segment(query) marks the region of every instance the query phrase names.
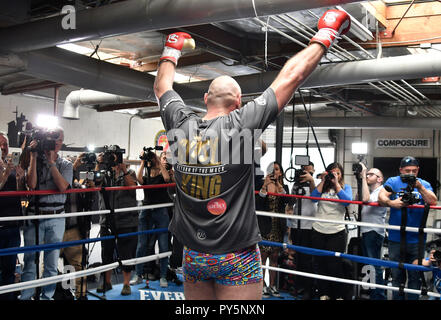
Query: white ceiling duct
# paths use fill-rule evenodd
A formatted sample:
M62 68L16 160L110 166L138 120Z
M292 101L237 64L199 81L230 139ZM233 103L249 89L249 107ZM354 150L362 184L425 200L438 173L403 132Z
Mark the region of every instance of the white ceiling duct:
M121 96L92 90L77 90L72 92L65 98L64 108L62 117L73 120L79 120L79 107L84 105L107 104L119 104L139 101L140 100L130 97Z

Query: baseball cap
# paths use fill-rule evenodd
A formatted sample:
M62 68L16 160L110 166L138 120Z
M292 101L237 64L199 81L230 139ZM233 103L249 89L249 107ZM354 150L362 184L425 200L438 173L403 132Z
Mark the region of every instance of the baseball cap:
M411 156L406 156L401 160L400 164L400 168L408 166L419 166L419 164L418 160Z

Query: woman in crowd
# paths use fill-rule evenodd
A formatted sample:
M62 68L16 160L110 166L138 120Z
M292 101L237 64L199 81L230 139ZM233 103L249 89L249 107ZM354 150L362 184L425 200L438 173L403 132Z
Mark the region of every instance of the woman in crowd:
M334 162L327 167L325 172L321 176L321 181L311 194L312 197L320 197L326 199L331 199L352 200L352 190L350 186L344 183L344 171L341 164ZM313 248L339 252L345 252L346 247L347 235L345 224L321 222L317 221L312 224L313 231L312 234L312 244ZM344 220L346 209L349 203L326 201L319 201L317 210L316 217L320 219L337 220ZM341 278L345 278L341 258L325 256L315 256L317 270L319 274ZM318 280L318 286L319 294L321 300L337 299L345 299L345 294L344 285L328 281Z
M288 194L289 192L288 186L283 183L284 176L282 166L277 162L273 162L268 166L267 175L264 180L264 183L259 193L260 196L266 198L265 207L266 211L278 213L284 213L287 201L285 197L270 195L266 193L277 193ZM259 225L263 240L272 241L282 243L286 230L286 219L274 218L273 216L268 224L264 225ZM268 257L270 261L270 266L277 267L280 250L278 247L266 246L260 246L262 261L263 266L266 262ZM270 271L270 284L268 288L265 284L263 290L263 297L269 297L270 294L278 298L280 295L277 289L276 280L276 271Z

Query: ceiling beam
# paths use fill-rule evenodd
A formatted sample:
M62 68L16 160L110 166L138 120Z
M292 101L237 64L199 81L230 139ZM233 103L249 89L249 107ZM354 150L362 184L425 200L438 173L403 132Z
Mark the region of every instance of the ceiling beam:
M127 103L119 104L99 105L96 109L97 112L103 112L119 110L128 109L144 108L145 107L158 106L157 103L147 101L143 102Z
M149 31L203 24L255 17L257 12L258 16L263 16L335 5L357 1L349 0L301 0L297 1L287 0L231 0L215 1L197 0L193 1L183 0L174 0L172 5L167 1L135 0L129 0L75 12L75 27L66 26L65 15L60 15L6 28L0 29L0 49L9 52L22 52L51 47L61 44L98 39L143 31Z
M43 81L39 82L26 85L20 86L18 86L6 87L1 90L2 95L7 95L27 92L51 88L58 88L62 86L63 86L63 84L51 81Z
M363 117L315 117L310 120L313 127L317 128L340 129L368 128L376 129L380 128L389 129L410 129L414 128L425 129L439 129L441 126L441 118L435 118L396 117ZM309 125L308 121L304 118L296 117L297 127L308 127Z

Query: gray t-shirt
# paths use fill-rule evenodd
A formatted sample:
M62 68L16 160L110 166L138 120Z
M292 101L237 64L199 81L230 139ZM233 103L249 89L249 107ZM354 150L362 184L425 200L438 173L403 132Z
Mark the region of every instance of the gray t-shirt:
M44 195L39 197L39 210L57 210L63 208L67 198L67 194L53 194L49 195ZM49 165L47 163L44 155L44 158L41 169L40 175L38 179L39 183L38 190L59 190L55 183L51 174ZM55 165L58 170L65 180L69 183L71 183L73 179L73 164L69 161L59 156L55 161ZM35 197L32 197L30 205L29 205L31 210L34 210L35 202Z
M364 222L384 225L385 223L387 208L385 207L367 206L363 206L361 213L361 221ZM385 236L385 229L383 228L365 227L361 227L361 233L369 232L373 230L381 235ZM378 196L382 186L377 187L370 195L369 202L378 202Z
M277 101L273 90L269 87L261 96L227 115L204 121L187 107L175 91L169 90L160 98L161 118L166 129L175 172L176 187L175 209L169 228L181 243L194 250L212 254L221 254L248 247L255 244L261 240L255 212L254 181L254 145L264 129L275 119L278 113Z
M301 207L301 212L299 212L300 208L298 204L300 199L299 197L294 207L294 214L303 216L308 217L315 217L317 210L317 203L316 203L309 199L301 199L302 202ZM287 225L292 228L297 228L311 230L312 228L313 221L309 220L296 220L288 219L289 223ZM308 186L303 187L305 192L304 196L310 196L310 187ZM295 186L294 185L290 194L296 194Z

